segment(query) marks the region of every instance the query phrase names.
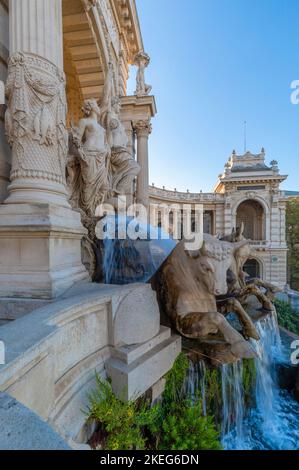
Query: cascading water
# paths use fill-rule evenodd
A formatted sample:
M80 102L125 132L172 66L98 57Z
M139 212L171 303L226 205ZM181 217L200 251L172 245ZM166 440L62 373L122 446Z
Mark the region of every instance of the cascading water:
M97 238L103 238L103 268L104 282L107 284L126 284L142 282L145 283L149 281L176 246L176 242L172 239L159 228L155 228L148 224L140 222L136 222L136 218L107 216L102 222L100 227L101 235Z
M221 378L222 376L222 399L223 403L222 407L223 411L221 431L223 444L226 449L228 440L229 443L233 439L235 449L238 450L242 448L244 440L244 405L243 382L243 375L242 360L235 363L222 365Z
M190 359L188 371L185 383L185 388L184 393L194 404L200 397L202 405L202 412L205 417L207 413L206 396L206 381L205 383L206 375L206 369L205 362L202 360L194 363Z
M279 389L276 371L279 364L286 361L286 354L284 353L275 312L256 323L256 327L260 336L260 341L252 340L252 344L257 354L255 361L255 384L252 391L252 402L251 407L246 409L246 400L244 388L243 363L240 359L237 363L222 365L220 369L220 374L222 397L222 416L217 418L221 418L221 434L223 448L229 450L292 450L299 449L299 404L293 400L288 392ZM196 362L190 361L184 389L185 395L194 402L200 398L204 415L214 410L207 410L207 371L203 359Z
M223 424L222 429L224 429L222 441L225 449L252 450L292 450L299 449L299 404L293 400L289 394L279 389L276 373L277 363L285 361L276 318L274 313L257 322L256 326L261 338L259 342L251 341L257 353L255 361L256 373L256 383L254 392L255 404L254 408L250 409L245 418L240 409L240 402L242 410L246 410L242 390L242 375L238 366L223 366L222 379L224 384L229 380L231 385L225 389L232 395L223 395ZM230 367L230 374L226 371ZM231 421L233 416L233 425Z

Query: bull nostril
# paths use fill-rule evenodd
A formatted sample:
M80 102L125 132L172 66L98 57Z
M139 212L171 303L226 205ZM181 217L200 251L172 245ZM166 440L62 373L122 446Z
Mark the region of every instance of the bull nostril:
M216 289L215 291L215 295L220 295L221 293L219 289Z

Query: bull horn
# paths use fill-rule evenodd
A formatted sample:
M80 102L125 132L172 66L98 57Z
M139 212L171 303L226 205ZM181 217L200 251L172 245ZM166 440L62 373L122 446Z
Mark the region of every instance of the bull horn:
M237 251L244 246L249 245L249 240L245 239L242 240L234 243L234 251Z
M200 257L201 256L206 256L207 254L206 246L206 242L204 240L201 249L197 250L186 250L187 253L190 258L196 259Z

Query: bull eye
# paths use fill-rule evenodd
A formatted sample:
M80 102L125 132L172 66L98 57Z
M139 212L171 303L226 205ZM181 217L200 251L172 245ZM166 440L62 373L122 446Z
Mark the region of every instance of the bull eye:
M201 266L204 272L208 272L212 270L207 266L208 265L203 264Z

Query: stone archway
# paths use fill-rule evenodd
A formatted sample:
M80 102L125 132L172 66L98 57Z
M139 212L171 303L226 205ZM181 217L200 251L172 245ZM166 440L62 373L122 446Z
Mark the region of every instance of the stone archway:
M253 278L262 279L262 275L263 275L262 271L262 267L260 262L255 258L249 258L246 262L243 267L243 271L248 274L250 278Z
M103 92L108 62L105 46L101 37L99 36L97 26L93 24L92 17L92 12L84 8L84 3L80 0L62 0L63 26L64 69L66 76L66 90L68 106L68 126L78 121L81 115L81 109L83 100L93 98L100 100Z
M244 225L244 234L245 238L255 241L262 241L266 239L266 221L265 212L264 208L259 201L251 199L241 202L237 209L236 216L236 225L239 226L243 223Z

